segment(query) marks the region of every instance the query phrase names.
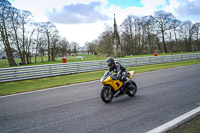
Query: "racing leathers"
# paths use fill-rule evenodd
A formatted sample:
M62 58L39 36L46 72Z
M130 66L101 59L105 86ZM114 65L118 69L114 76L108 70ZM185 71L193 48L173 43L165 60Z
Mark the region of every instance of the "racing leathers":
M113 62L113 64L110 68L109 66L109 72L114 71L117 75L117 79L122 81L123 82L128 85L127 83L129 82L129 78L128 80L129 75L126 70L125 67L123 67L120 63L116 62Z

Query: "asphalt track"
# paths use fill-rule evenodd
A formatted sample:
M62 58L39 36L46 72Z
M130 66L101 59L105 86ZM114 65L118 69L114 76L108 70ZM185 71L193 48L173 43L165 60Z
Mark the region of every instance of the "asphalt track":
M0 133L6 133L10 132L17 133L26 133L24 132L33 133L56 133L60 132L67 133L131 133L143 133L155 128L199 106L200 104L200 64L188 66L149 72L134 75L133 80L138 84L138 92L135 97L131 98L127 96L119 97L121 98L114 99L112 103L106 104L100 100L100 95L101 85L100 81L96 81L54 88L38 91L4 97L0 97Z

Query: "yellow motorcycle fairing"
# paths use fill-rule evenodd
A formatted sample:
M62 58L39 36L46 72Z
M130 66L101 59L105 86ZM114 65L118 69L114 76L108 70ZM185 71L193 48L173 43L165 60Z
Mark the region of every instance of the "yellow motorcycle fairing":
M112 86L115 91L116 91L124 84L120 81L118 80L114 80L110 77L112 76L108 76L102 83L104 85L108 85Z

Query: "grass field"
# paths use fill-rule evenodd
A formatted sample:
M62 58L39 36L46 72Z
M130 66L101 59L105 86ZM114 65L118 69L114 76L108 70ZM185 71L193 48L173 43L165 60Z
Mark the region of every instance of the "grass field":
M77 55L80 56L85 56L85 59L84 60L78 59L75 58L78 56L67 56L67 63L74 62L89 61L100 60L104 60L108 57L105 57L97 55ZM34 57L30 60L32 60L32 63L30 64L28 64L28 66L32 65L36 65L51 64L62 63L62 58L56 58L56 61L49 61L47 60L47 56L44 57L44 61L42 64L41 59L41 57L37 57L37 63L35 63L35 59ZM4 68L9 67L8 64L8 63L7 59L0 59L0 68ZM152 54L143 54L145 55L140 55L126 56L122 58L131 58L140 57L155 56ZM199 53L197 52L185 52L183 53L173 53L172 55L173 55L184 54ZM170 53L165 53L167 54L158 54L158 56L160 56L171 55ZM15 61L17 64L21 62L21 60L19 59L15 59Z
M103 75L105 71L94 71L96 72L92 72L75 74L60 76L44 78L35 79L19 81L12 82L0 83L0 96L12 94L29 91L42 89L59 86L84 82L95 80L99 80ZM200 59L196 59L198 60L192 60L179 62L167 63L162 64L146 65L142 66L132 67L127 68L128 71L133 70L137 73L141 73L144 72L157 70L175 67L189 65L196 64L200 64Z

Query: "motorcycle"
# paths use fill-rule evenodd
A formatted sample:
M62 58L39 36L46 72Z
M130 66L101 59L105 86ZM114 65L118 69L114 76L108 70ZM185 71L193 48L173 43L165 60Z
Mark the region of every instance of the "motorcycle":
M106 71L104 75L101 79L102 80L100 80L103 85L103 87L101 91L101 93L100 95L102 100L106 103L108 103L112 101L114 97L115 98L116 98L126 94L131 97L135 96L135 95L137 91L137 87L136 83L132 80L131 79L134 73L134 71L130 71L128 72L129 76L128 78L129 78L130 85L128 86L124 84L124 83L117 79L117 75L115 74L110 73L112 72Z

